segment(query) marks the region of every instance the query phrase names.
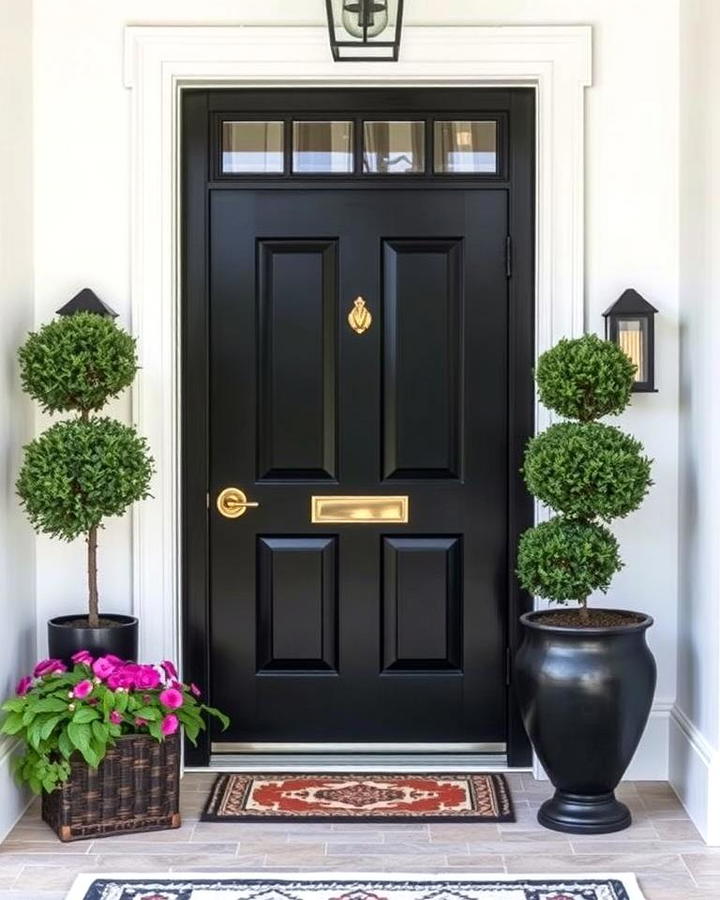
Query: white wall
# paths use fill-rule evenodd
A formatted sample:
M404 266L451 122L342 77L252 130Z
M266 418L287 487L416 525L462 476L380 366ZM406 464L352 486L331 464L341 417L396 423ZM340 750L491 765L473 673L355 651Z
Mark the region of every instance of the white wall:
M638 397L622 424L640 437L655 460L655 488L643 508L618 527L627 566L614 583L609 602L650 612L657 619L650 638L659 662L658 706L634 774L652 778L665 776L668 712L675 695L677 562L677 346L678 0L490 0L416 0L406 5L408 24L590 24L594 26L594 84L587 97L587 328L602 330L601 312L628 286L633 286L660 309L657 350L659 394ZM268 0L258 5L232 0L113 0L35 0L35 165L36 317L41 322L78 288L88 284L120 311L123 324L129 325L129 167L128 94L122 87L122 45L124 24L324 24L323 4L316 0ZM81 606L83 545L69 547L41 540L38 546L38 629L43 641L45 618ZM101 600L108 611L130 610L130 526L127 518L111 525L101 539ZM128 414L127 398L118 409Z
M33 424L31 403L21 394L15 351L33 322L32 207L32 8L30 2L0 0L0 181L0 424L0 617L5 638L0 656L0 696L4 697L13 690L20 676L28 673L34 663L35 649L35 562L34 537L19 508L14 489L23 444L31 438ZM25 803L25 798L14 788L9 767L13 739L3 738L0 742L0 840L13 824Z
M718 403L720 300L720 105L717 100L720 89L720 4L715 0L684 0L681 7L680 254L681 334L680 493L681 576L679 597L678 670L678 696L671 736L671 780L706 837L714 843L720 843L720 553L720 485L717 472L720 444L720 407Z

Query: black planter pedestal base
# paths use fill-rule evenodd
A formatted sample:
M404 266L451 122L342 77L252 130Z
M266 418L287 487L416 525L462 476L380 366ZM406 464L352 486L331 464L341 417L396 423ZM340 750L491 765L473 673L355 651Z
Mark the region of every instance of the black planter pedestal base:
M617 800L613 792L596 795L577 795L557 790L554 796L543 804L538 813L538 822L546 828L570 834L605 834L620 831L629 827L632 821L630 812L626 805Z

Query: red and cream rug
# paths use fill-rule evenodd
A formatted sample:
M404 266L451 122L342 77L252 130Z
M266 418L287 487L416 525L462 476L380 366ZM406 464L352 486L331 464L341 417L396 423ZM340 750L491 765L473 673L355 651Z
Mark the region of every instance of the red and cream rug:
M143 874L127 875L79 875L66 900L644 900L633 874L624 874L547 876L490 874L466 875L352 875L348 874L258 875L222 873L196 874L173 873L160 875Z
M506 822L515 821L508 786L503 776L496 774L425 775L409 774L248 774L221 774L214 785L202 816L202 821L284 821L290 819L309 821L399 821L412 820Z

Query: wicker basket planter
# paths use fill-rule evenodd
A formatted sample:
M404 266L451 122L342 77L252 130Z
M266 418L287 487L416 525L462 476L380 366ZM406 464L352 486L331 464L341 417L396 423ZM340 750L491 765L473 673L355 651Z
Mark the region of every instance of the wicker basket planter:
M146 832L180 827L181 819L179 809L180 735L176 734L159 743L148 735L129 735L119 738L114 747L109 748L106 757L97 769L92 769L77 755L73 757L71 777L60 789L42 796L42 817L63 842L135 832Z

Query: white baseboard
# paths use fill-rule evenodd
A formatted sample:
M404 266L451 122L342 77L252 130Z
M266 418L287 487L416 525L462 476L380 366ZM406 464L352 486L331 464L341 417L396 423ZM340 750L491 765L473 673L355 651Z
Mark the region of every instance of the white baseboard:
M4 841L7 835L22 816L32 799L28 792L18 787L13 777L11 769L12 756L18 745L18 741L14 737L6 736L0 739L0 842Z
M707 843L711 845L720 845L720 754L676 704L671 710L669 742L669 781L696 826Z
M668 747L671 711L674 704L670 701L656 700L652 707L646 728L634 757L625 775L625 780L668 781L669 763ZM547 776L535 757L533 769L534 777L540 780L546 780Z

